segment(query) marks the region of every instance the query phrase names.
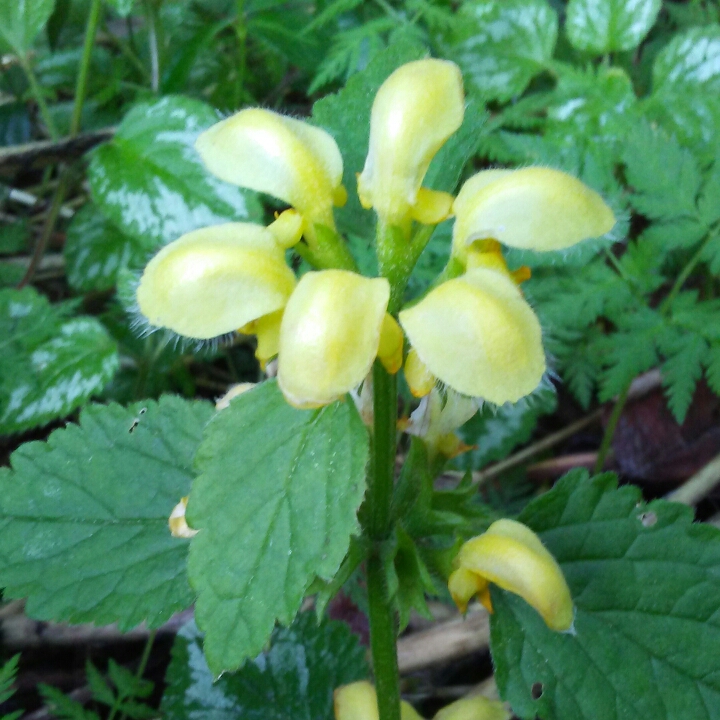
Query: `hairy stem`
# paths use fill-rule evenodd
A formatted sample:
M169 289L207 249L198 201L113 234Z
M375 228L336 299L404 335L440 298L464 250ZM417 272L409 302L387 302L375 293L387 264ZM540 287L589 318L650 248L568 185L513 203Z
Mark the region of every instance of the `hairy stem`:
M395 617L387 593L382 560L379 553L373 553L367 561L367 577L371 652L378 700L379 720L400 720L399 672L397 658Z
M22 67L28 80L33 97L37 104L41 116L48 132L52 140L57 141L59 137L56 127L34 72L29 61L25 55L19 53L19 60Z
M87 89L87 82L91 57L101 11L101 0L92 0L86 26L83 50L78 72L73 110L70 125L70 136L73 137L80 132L82 111Z

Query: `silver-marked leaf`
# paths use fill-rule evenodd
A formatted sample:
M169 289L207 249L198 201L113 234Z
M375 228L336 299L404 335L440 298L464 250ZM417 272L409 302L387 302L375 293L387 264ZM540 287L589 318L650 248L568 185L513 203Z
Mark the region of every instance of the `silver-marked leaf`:
M664 87L678 86L681 90L686 85L702 85L717 91L720 87L720 25L710 25L710 26L690 28L683 33L675 36L656 58L653 67L653 86L654 90Z
M226 673L215 682L202 652L202 635L192 620L180 630L174 644L166 678L167 688L162 701L163 716L168 720L273 720L333 720L333 690L341 685L366 678L368 673L364 650L346 624L325 619L318 624L312 612L300 613L289 628L277 628L267 649L235 673Z
M95 150L90 164L88 178L94 198L103 214L123 233L134 236L148 248L156 248L194 229L230 221L260 220L260 208L256 195L223 182L206 171L194 148L194 143L200 132L219 120L219 115L209 106L197 100L176 96L169 96L156 101L135 106L124 118L113 140Z
M347 551L351 535L358 530L356 513L363 496L368 449L368 433L351 401L336 402L319 410L297 410L288 405L274 381L268 381L239 396L209 424L196 460L200 474L193 484L188 510L189 525L200 531L191 544L189 571L191 584L198 594L195 619L206 634L205 653L213 674L237 668L261 651L270 636L276 620L287 626L294 618L313 578L332 579Z
M568 634L551 631L536 612L520 598L492 587L491 646L499 690L520 718L548 720L579 718L586 720L718 720L720 714L720 530L711 526L694 523L691 508L662 500L643 504L640 491L630 485L617 489L617 478L609 473L590 479L585 471L573 471L550 492L530 503L518 518L535 530L560 564L571 591L575 607L574 630Z
M462 4L461 14L463 18L462 29L454 39L453 57L458 62L470 84L484 99L505 101L523 92L533 77L543 70L553 55L558 31L558 19L556 13L545 0L476 0Z
M17 52L24 55L31 48L36 37L52 15L56 0L1 0L0 5L0 36Z
M101 390L119 368L116 345L100 322L90 316L68 317L66 309L50 305L47 299L31 288L20 290L10 289L0 290L0 352L2 356L2 373L0 377L0 433L12 433L41 425L68 414Z
M117 623L124 631L144 621L155 627L194 601L186 576L187 541L171 537L167 522L174 505L190 490L192 460L213 407L208 403L188 401L169 395L157 402L151 401L125 409L117 405L87 407L81 414L79 423L53 432L46 443L36 442L23 445L11 457L12 469L0 468L0 582L7 597L28 597L27 613L38 619L74 622Z
M119 271L130 263L143 261L150 248L144 248L138 239L124 234L107 220L95 204L88 202L74 217L68 229L64 249L68 282L74 289L83 292L107 290L115 286Z
M630 50L638 46L653 26L661 7L661 0L570 0L567 6L566 25L566 32L572 45L578 49L598 54Z

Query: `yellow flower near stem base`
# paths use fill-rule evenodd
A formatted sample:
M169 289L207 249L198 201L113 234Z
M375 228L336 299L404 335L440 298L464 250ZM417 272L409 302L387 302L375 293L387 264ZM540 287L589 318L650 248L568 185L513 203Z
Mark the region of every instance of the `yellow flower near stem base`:
M323 130L301 121L265 109L249 108L217 123L199 136L195 147L210 172L227 182L271 195L288 203L298 211L305 221L305 231L312 233L314 224L319 223L334 229L333 205L343 205L348 195L342 186L343 164L342 157L334 138Z
M509 247L545 251L567 248L587 238L598 237L609 232L615 224L614 215L600 195L569 174L548 168L531 167L518 170L486 170L478 173L465 182L452 207L456 218L453 231L453 255L464 261L474 242L479 240L494 239Z
M189 338L209 339L231 332L261 317L283 309L296 284L294 273L286 264L284 249L269 229L251 223L229 223L192 231L164 247L146 266L137 291L138 308L153 326L167 328Z
M358 193L364 208L374 207L382 224L406 228L411 218L427 224L435 224L449 215L452 199L448 194L420 188L432 158L462 123L464 112L464 97L461 72L455 63L434 59L424 59L403 65L393 72L380 87L373 103L371 115L369 150L363 171L358 178Z
M359 681L336 689L334 693L334 711L336 720L379 720L379 714L375 687L367 681ZM435 720L509 720L510 715L500 702L489 700L481 696L462 698L436 713ZM401 720L423 720L409 703L401 700Z
M492 524L485 533L466 542L461 548L456 559L457 569L451 574L448 584L451 595L460 609L464 612L470 599L476 595L492 612L488 584L494 583L503 589L518 595L536 609L550 629L563 632L571 629L574 616L574 608L570 592L561 569L535 533L526 526L513 520L503 519Z
M532 392L539 385L546 368L539 321L523 297L517 285L508 274L488 267L475 267L459 277L441 284L414 306L399 313L399 320L419 360L431 374L459 393L499 404L516 401ZM409 381L420 374L416 367Z
M285 309L280 329L278 365L278 384L289 403L300 408L318 407L339 399L362 382L370 370L377 355L390 372L396 372L402 363L402 335L395 321L386 314L390 291L389 282L384 278L368 278L342 269L306 273L300 280Z

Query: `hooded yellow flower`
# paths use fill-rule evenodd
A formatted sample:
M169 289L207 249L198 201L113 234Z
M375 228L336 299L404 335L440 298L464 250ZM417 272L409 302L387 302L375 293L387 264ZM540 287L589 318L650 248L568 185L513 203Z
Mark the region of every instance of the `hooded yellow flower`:
M615 224L614 214L598 194L569 174L546 168L530 167L518 170L488 170L477 173L464 184L453 205L453 211L456 217L453 233L453 254L462 260L466 259L468 252L475 241L492 239L514 248L546 251L567 248L587 238L598 237L609 232Z
M539 322L514 280L507 273L488 267L475 267L459 277L440 284L416 305L401 312L399 318L418 359L432 374L457 392L499 404L516 401L532 392L539 384L545 371L545 361ZM408 381L418 374L415 368Z
M284 249L270 229L250 223L230 223L192 231L164 247L146 266L137 291L139 309L152 325L167 328L189 338L208 339L236 330L249 323L283 308L295 287L295 276L286 263Z
M452 596L459 608L464 612L470 599L476 595L492 611L487 584L493 583L520 596L536 609L550 628L557 631L567 631L572 627L574 611L571 595L561 569L535 533L526 526L513 520L503 519L492 524L485 533L466 542L461 548L456 560L458 567L450 576L448 585Z
M340 152L334 139L325 131L301 121L265 109L251 108L243 110L211 127L200 135L195 146L210 172L230 183L271 195L288 203L300 213L305 222L305 232L313 234L315 222L334 228L332 208L334 204L342 205L347 197L342 184L343 164Z
M278 377L279 386L290 403L300 408L315 407L331 403L359 385L367 375L378 354L390 372L396 372L400 365L402 356L402 336L394 320L386 313L390 292L389 282L384 278L368 278L343 269L307 273L301 278L286 307L280 327Z
M460 70L454 63L435 59L426 59L405 64L392 73L379 89L372 106L369 150L364 169L358 180L358 193L364 208L374 207L382 223L404 227L412 217L428 224L437 223L449 214L452 198L446 194L420 188L432 158L462 123L464 112L464 94Z

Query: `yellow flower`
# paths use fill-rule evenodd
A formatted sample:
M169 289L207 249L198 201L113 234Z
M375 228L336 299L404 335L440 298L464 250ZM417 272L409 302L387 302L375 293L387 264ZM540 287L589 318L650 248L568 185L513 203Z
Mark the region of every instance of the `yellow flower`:
M301 278L286 307L280 328L278 368L278 382L287 400L296 407L305 408L322 406L340 398L364 380L378 354L390 372L399 370L402 356L402 337L396 322L386 314L390 291L388 280L381 278L368 278L345 270L327 270L307 273Z
M334 693L334 708L336 720L379 720L376 690L373 685L366 681L359 681L336 689ZM491 701L481 696L462 698L440 710L435 716L435 720L509 720L510 715L501 702ZM409 703L401 700L401 720L423 720Z
M535 609L551 629L558 631L567 631L572 627L574 611L571 595L561 569L535 533L526 526L513 520L503 519L492 524L485 533L466 542L461 548L456 560L458 567L450 576L448 585L452 596L459 608L464 612L470 599L476 594L492 613L488 584L495 583L501 588L519 595Z
M342 205L347 198L342 184L343 164L340 152L334 139L326 132L307 123L264 109L251 108L243 110L211 127L200 135L196 143L196 148L208 169L214 174L225 181L279 198L297 209L305 221L305 232L313 234L316 222L334 229L333 204Z
M180 502L173 508L168 520L168 526L173 537L184 539L190 539L196 535L198 531L190 528L186 520L186 510L188 501L188 497L186 496L181 498Z
M295 286L295 276L286 263L284 249L270 229L248 223L231 223L192 231L164 247L146 266L137 291L139 309L152 325L168 328L186 337L208 339L236 330L284 307Z
M602 236L610 231L615 223L614 215L599 194L568 174L547 168L531 167L518 170L490 170L477 173L464 184L453 205L456 218L453 233L453 254L462 260L466 260L468 252L476 241L494 239L510 247L546 251L567 248L587 238Z
M405 228L411 217L427 224L434 224L448 216L452 200L450 195L420 188L432 158L462 123L464 112L464 96L460 69L453 63L432 58L405 64L392 73L379 89L372 106L369 150L364 169L358 180L358 193L364 208L374 207L382 223Z
M545 358L541 340L541 329L537 318L510 275L498 269L478 266L469 270L462 276L440 284L416 305L400 312L399 319L417 356L413 364L422 363L429 372L457 392L499 404L516 401L532 392L539 384L545 371ZM421 374L414 366L409 379L412 387L413 378ZM429 383L425 381L419 392L428 387Z

